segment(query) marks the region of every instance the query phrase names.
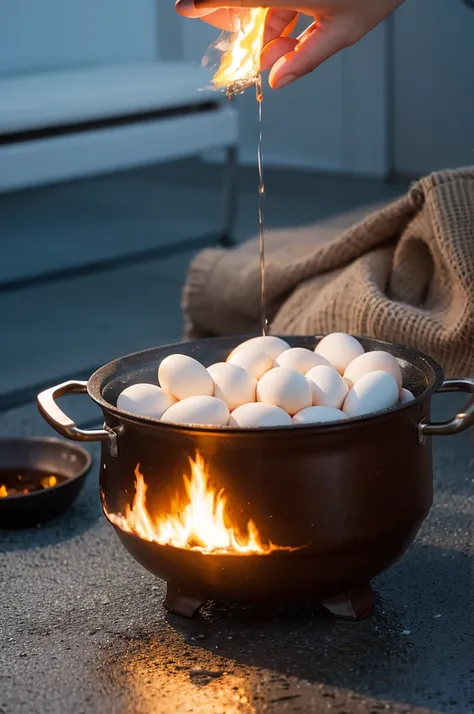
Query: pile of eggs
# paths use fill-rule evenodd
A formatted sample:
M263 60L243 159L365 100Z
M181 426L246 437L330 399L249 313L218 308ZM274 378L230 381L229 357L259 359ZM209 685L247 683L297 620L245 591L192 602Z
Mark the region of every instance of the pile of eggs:
M373 413L414 399L413 394L403 387L401 370L396 358L384 351L367 352L355 338L343 333L333 333L323 338L314 350L298 347L293 348L281 338L270 336L253 338L242 343L233 350L225 362L219 362L207 368L190 356L179 354L170 355L161 362L158 372L159 385L137 384L127 387L118 398L116 407L130 413L171 423L204 426L243 428L274 427L331 422Z

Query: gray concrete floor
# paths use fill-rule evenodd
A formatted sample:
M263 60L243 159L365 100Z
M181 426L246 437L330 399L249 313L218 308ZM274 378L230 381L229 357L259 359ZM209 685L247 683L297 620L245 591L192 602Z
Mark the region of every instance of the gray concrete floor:
M219 226L222 170L218 167L191 160L54 186L0 195L2 254L0 265L0 284L9 279L126 254L132 250L152 247L210 233ZM270 169L266 171L268 227L281 227L305 224L373 202L388 199L400 192L401 188L375 181L315 175L308 173ZM235 237L243 240L255 234L257 225L257 178L255 169L245 168L239 172L239 211Z

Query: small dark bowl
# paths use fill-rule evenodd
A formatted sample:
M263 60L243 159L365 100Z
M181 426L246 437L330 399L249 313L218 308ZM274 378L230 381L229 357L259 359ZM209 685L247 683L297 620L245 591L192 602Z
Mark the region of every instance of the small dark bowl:
M69 508L83 488L86 477L92 466L92 457L83 447L61 439L32 437L24 438L0 439L0 481L2 471L36 471L56 476L60 481L57 485L25 494L20 493L0 498L0 528L9 529L31 527L59 516Z

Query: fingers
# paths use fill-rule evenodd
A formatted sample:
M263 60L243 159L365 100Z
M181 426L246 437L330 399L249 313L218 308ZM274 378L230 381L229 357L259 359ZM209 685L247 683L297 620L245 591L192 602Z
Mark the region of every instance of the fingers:
M233 32L238 29L238 22L237 22L240 10L224 9L213 11L207 11L207 14L200 18L207 23L223 30Z
M271 41L277 37L288 35L294 28L297 22L299 13L295 11L284 11L270 10L268 13L265 31L264 44ZM201 19L207 23L227 31L237 31L239 28L239 20L245 13L245 11L233 9L221 9L214 11L206 11L206 15L201 15Z
M203 17L203 13L207 10L220 8L222 7L243 9L244 8L253 8L257 7L268 8L280 8L285 9L292 8L296 10L302 8L310 6L311 2L304 0L297 2L290 0L176 0L176 8L179 13L189 17Z
M265 71L273 67L278 60L282 57L293 51L298 44L298 40L295 38L285 37L281 37L274 40L265 46L262 52L260 66L261 71Z
M175 4L175 8L179 14L188 17L200 18L210 14L213 10L205 9L197 9L193 0L176 0Z
M290 34L294 28L297 22L299 14L298 12L291 10L269 10L266 17L266 24L264 38L264 46L275 39L282 36L286 36Z
M301 77L311 72L337 52L349 45L346 36L337 25L337 23L319 24L313 23L298 39L296 46L277 60L270 73L269 81L272 88L277 89L281 88ZM279 48L275 47L272 51L278 54Z
M182 16L203 19L208 23L226 30L236 30L236 20L241 12L239 9L226 8L221 7L217 10L203 9L196 9L194 2L187 0L176 0L176 9ZM264 40L265 44L269 42L283 34L288 34L293 30L298 18L298 12L291 10L269 10L267 17L266 28L266 34Z
M235 9L223 8L216 10L196 10L193 2L189 3L182 0L177 0L176 5L176 9L183 17L199 17L209 24L217 27L223 30L232 31L236 30L236 20L240 11Z

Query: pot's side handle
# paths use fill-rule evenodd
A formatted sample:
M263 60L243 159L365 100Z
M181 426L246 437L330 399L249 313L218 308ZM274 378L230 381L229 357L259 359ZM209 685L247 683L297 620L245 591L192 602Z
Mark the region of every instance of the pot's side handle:
M41 392L37 397L37 403L39 411L48 423L59 433L68 439L85 442L110 440L111 455L117 455L117 435L112 429L105 427L102 429L91 429L87 430L79 428L60 408L56 402L56 399L67 395L87 393L87 382L71 380Z
M474 425L474 397L468 403L465 410L457 414L449 421L441 423L430 423L423 419L418 426L419 443L424 444L427 436L450 435L459 433ZM440 388L438 392L467 392L474 396L474 379L467 378L446 380Z

